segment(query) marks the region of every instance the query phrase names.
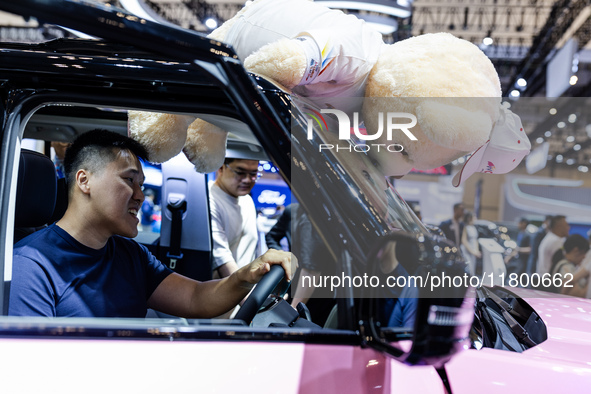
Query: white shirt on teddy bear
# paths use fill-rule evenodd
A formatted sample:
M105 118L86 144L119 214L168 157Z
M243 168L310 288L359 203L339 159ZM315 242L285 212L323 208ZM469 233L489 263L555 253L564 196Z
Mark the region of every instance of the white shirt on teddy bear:
M236 15L236 20L228 32L224 41L233 46L242 60L265 45L283 38L294 38L298 37L308 55L308 63L320 61L320 66L312 80L306 80L306 74L301 84L293 89L294 93L306 97L363 97L368 76L375 63L384 45L381 34L356 17L334 10L316 5L310 1L284 0L261 0L247 6L240 15ZM312 56L316 50L317 56Z

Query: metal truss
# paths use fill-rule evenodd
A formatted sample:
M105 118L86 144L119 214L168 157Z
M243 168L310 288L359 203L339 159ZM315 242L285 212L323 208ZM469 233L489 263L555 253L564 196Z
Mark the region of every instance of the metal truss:
M505 96L514 88L517 79L524 78L528 81L528 86L521 94L525 96L532 96L540 93L545 86L546 65L556 49L557 44L568 38L565 34L582 11L591 4L588 0L415 0L413 5L412 24L412 34L416 35L442 31L446 31L479 45L493 62L501 78L502 89ZM580 49L587 44L591 37L591 20L587 19L575 32L567 34L578 39ZM491 37L494 44L487 46L481 45L484 37Z
M503 93L507 94L508 90L512 89L518 78L523 77L528 81L528 88L521 94L532 96L542 89L546 76L545 77L547 63L556 49L557 43L565 37L565 34L579 14L589 5L589 0L559 0L554 4L545 24L533 41L526 55L513 72L509 83ZM588 19L573 35L579 40L579 47L583 47L589 42L590 34L589 30L591 26Z
M533 39L544 25L552 6L552 0L417 0L413 3L412 24L412 31L413 35L445 31L479 45L485 37L493 37L493 45L500 48L523 47L529 47ZM505 49L500 49L499 57L511 54Z
M160 0L156 1L145 0L146 4L153 8L158 14L167 20L182 27L202 32L209 32L210 30L203 23L206 18L211 17L216 19L220 24L234 16L243 6L243 4L233 3L223 3L217 2L213 3L209 3L203 0L164 1Z
M234 16L243 6L243 4L237 3L214 2L210 3L203 0L145 0L145 2L161 16L172 23L182 26L182 27L204 32L208 32L210 30L202 24L207 17L213 17L218 20L220 24ZM383 36L386 43L391 43L411 36L410 21L408 18L404 19L387 16L385 17L390 18L398 25L398 30L391 34ZM364 15L371 14L371 12L363 11L341 10L346 13L353 13L357 16L363 18Z

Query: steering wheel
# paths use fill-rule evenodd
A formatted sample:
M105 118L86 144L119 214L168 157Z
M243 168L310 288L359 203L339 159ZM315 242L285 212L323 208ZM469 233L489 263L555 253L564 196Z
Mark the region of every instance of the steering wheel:
M248 297L236 314L234 318L242 320L248 325L249 325L264 302L282 280L284 278L285 272L282 266L278 265L272 265L269 272L265 274Z

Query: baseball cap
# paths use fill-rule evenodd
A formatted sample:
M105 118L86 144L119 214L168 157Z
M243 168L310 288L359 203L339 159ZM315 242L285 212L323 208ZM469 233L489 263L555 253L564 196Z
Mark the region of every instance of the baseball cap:
M457 187L473 174L479 172L479 173L502 174L507 173L516 168L523 158L530 153L531 144L523 129L521 121L518 115L506 108L502 107L500 111L500 116L492 130L490 139L473 153L466 162L462 168L454 177L452 181L453 186Z

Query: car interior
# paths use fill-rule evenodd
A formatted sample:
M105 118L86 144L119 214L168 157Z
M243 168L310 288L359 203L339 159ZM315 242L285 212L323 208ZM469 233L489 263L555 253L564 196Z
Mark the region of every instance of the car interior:
M14 237L14 243L38 230L60 219L68 205L65 179L58 179L53 161L50 157L50 141L71 142L77 135L94 128L103 128L123 134L127 133L127 111L97 108L66 106L49 106L38 111L31 117L24 130L24 146L34 145L35 149L22 149L20 155ZM160 165L161 185L149 187L159 189L161 208L161 224L158 233L149 233L140 231L136 240L144 245L161 261L175 272L200 281L211 280L212 239L209 212L208 187L208 174L197 173L194 167L182 153L176 157ZM267 327L288 327L298 321L297 325L315 329L321 327L304 319L280 297L266 298L280 283L283 275L281 270L267 287L272 286L254 297L258 299L255 305L247 305L232 324L241 323L240 320L252 321L261 304L266 303L252 326ZM227 154L245 159L268 160L267 156L247 127L237 120L215 115L207 119L236 132L230 132L227 144ZM172 319L177 317L150 310L146 317Z

